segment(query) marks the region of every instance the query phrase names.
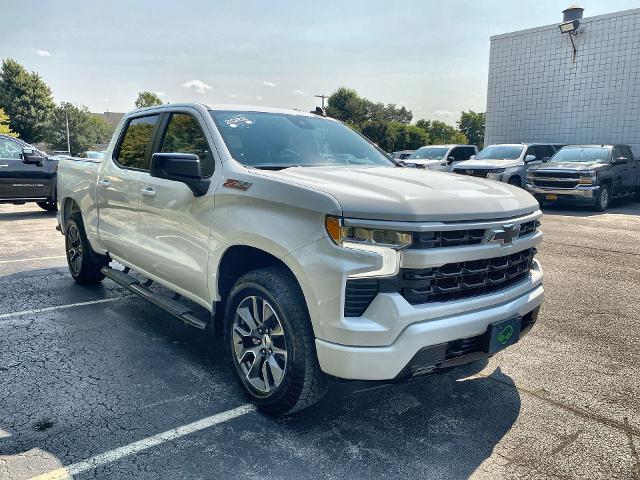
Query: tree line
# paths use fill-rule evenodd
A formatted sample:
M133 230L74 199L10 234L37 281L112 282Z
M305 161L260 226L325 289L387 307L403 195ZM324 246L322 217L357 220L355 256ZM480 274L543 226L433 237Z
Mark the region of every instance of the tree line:
M428 120L422 119L412 124L413 113L404 107L391 104L376 103L360 96L356 91L342 86L329 97L326 112L328 116L341 120L360 132L387 152L402 150L413 150L425 145L434 144L472 144L483 147L485 114L472 111L463 111L460 118L457 122L457 128L437 120Z
M102 118L91 114L86 106L77 106L66 101L55 105L51 89L36 72L30 72L13 59L4 59L0 71L0 133L16 136L30 143L44 142L51 150L67 150L67 120L69 127L70 154L76 155L100 144L108 143L115 127ZM374 102L359 95L354 89L340 87L328 99L327 115L344 122L370 139L386 152L399 150L416 149L424 145L453 143L483 145L485 114L472 111L463 112L457 123L457 128L437 120L419 120L412 124L413 113L404 106ZM136 109L163 104L157 94L149 91L139 92L135 105Z
M86 106L77 106L68 102L62 102L55 104L51 89L36 72L30 72L13 59L4 59L0 68L0 133L18 137L29 143L44 143L52 150L66 151L68 147L67 142L67 120L69 128L69 142L72 154L77 155L98 145L108 143L115 127L102 118L91 114ZM154 92L140 92L135 103L136 108L161 104L161 100Z

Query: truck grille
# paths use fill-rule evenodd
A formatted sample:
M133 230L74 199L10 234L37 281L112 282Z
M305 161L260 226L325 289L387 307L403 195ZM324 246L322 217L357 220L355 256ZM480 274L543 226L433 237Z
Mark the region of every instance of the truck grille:
M478 245L482 243L485 233L485 229L471 229L467 230L457 230L413 233L413 242L410 248L415 249L440 248L473 245ZM541 223L537 220L533 220L521 224L521 228L519 236L522 237L536 232Z
M574 188L578 185L578 181L569 179L563 180L547 180L535 178L534 177L533 182L534 186L540 187L555 188Z
M510 287L525 279L531 270L536 249L532 248L509 255L479 260L446 264L440 267L421 269L401 269L397 276L379 279L352 279L347 281L345 299L344 315L348 317L361 316L378 293L398 293L412 305L434 302L453 301L491 293Z
M455 168L454 173L471 176L481 178L486 178L488 173L487 170L477 169L478 170L470 169L456 169Z

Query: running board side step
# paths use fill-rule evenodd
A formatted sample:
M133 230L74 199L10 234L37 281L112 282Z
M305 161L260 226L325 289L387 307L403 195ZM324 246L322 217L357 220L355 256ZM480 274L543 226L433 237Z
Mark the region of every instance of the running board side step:
M122 271L113 269L105 265L101 270L104 275L118 284L124 287L148 301L161 308L181 320L186 324L194 327L203 330L207 327L208 323L197 318L189 307L174 299L163 297L152 291L148 287L152 282L148 281L143 284L138 280L132 276Z

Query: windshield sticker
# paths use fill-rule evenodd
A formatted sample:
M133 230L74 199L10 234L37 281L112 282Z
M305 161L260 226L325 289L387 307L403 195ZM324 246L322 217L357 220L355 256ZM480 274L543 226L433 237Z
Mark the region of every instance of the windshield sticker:
M253 121L252 121L245 116L243 115L237 115L235 116L230 118L224 121L231 128L236 128L239 126L253 125Z

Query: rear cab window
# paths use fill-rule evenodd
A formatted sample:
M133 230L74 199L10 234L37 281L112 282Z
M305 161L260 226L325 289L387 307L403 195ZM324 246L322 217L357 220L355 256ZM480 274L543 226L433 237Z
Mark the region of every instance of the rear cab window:
M143 170L148 170L152 141L160 116L159 114L134 118L130 120L125 128L115 159L117 164L124 168Z

